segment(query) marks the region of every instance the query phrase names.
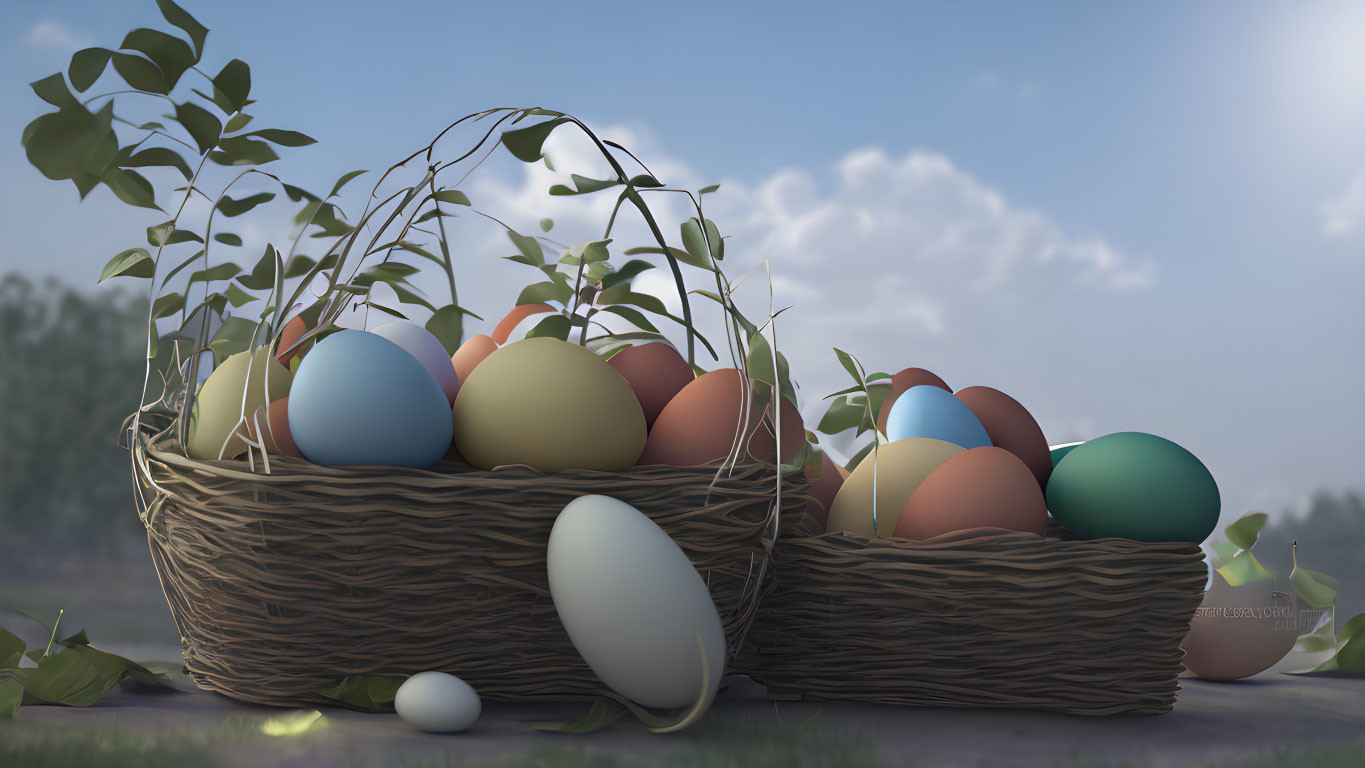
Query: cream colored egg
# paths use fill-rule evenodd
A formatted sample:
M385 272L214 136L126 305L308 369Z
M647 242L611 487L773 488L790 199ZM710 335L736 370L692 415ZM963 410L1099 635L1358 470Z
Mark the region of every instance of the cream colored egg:
M931 438L912 437L884 445L877 449L875 462L872 454L867 455L842 484L829 512L826 531L845 531L869 538L874 537L873 512L874 465L876 488L876 534L884 538L892 536L907 501L923 480L935 469L964 450L961 446Z
M267 403L267 394L271 402L289 396L293 374L272 355L268 345L251 352L242 352L231 356L212 371L202 386L191 409L187 453L192 458L203 460L220 458L232 458L246 452L244 416L249 417L259 408Z
M654 522L630 505L610 497L590 494L571 501L557 518L549 538L547 557L548 581L554 605L570 639L586 663L606 685L624 697L647 707L678 709L712 702L724 671L727 650L724 630L707 585L681 548Z
M443 672L428 671L416 674L404 681L396 693L394 701L395 711L401 719L422 731L436 733L457 732L467 730L481 715L481 703L479 697L472 687L459 678Z

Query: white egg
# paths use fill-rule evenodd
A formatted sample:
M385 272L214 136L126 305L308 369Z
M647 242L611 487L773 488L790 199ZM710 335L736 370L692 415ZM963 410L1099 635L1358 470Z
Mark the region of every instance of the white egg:
M402 683L395 695L394 704L397 713L401 719L420 730L434 733L466 731L481 715L481 702L474 689L458 677L442 672L429 671L415 674Z
M630 505L609 497L591 494L571 501L558 516L549 538L547 557L548 577L553 603L575 648L602 682L619 694L644 706L670 709L688 707L703 699L708 706L716 694L726 660L726 639L719 615L704 580L680 548L658 525ZM703 647L705 651L708 684L703 691Z
M396 320L373 329L373 333L389 340L402 348L414 357L436 378L449 403L453 403L460 384L449 354L439 340L425 328L407 320Z

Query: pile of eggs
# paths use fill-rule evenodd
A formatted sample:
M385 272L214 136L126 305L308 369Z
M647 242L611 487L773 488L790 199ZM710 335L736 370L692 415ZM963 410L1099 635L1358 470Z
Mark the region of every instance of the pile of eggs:
M1141 541L1203 541L1215 528L1221 507L1217 486L1207 468L1192 454L1169 440L1139 432L1116 433L1084 442L1050 448L1034 417L1013 398L991 387L975 386L953 392L941 378L926 370L911 367L895 375L876 422L885 442L848 473L825 456L820 475L812 481L812 513L827 531L844 531L870 538L879 536L923 540L966 529L993 528L1043 535L1049 513L1075 537L1085 539L1116 537Z
M514 325L540 306L516 307L491 335L475 335L450 356L430 331L401 319L368 331L344 329L315 342L296 343L308 331L299 317L287 324L273 353L264 348L232 356L214 369L199 391L192 409L187 453L198 460L241 456L258 434L267 451L329 466L427 467L452 454L481 469L524 464L549 474L574 468L618 472L637 465L694 466L728 458L737 447L739 458L791 462L804 446L805 432L795 405L782 397L780 416L754 398L754 387L739 369L726 368L695 375L693 367L668 343L650 343L627 347L606 358L575 344L544 336L507 341ZM781 417L781 451L775 435Z

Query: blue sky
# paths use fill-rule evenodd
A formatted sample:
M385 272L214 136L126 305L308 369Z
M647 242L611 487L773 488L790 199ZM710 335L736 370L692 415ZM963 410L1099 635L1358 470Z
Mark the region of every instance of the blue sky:
M807 414L816 411L815 395L843 385L829 346L849 348L874 368L931 367L955 386L996 385L1031 407L1055 443L1133 428L1170 436L1205 459L1224 488L1226 519L1255 506L1277 511L1317 489L1365 488L1365 354L1365 6L1349 2L1057 3L652 3L344 3L184 2L211 31L206 58L214 69L236 55L253 65L257 123L301 130L321 141L286 161L290 177L321 188L345 170L386 166L460 115L489 106L538 104L566 110L631 140L689 184L724 183L714 213L738 265L771 258L782 298L796 305L786 327ZM46 181L27 165L16 137L42 106L25 84L60 69L79 46L116 44L132 26L163 26L152 0L0 4L0 131L12 139L0 156L0 224L11 237L0 268L43 272L90 284L109 255L140 240L146 221L98 192L79 207L71 187ZM485 197L513 211L542 180L514 164L487 168ZM515 271L473 263L465 282L495 286L479 309L499 317L514 295ZM1043 266L1040 253L1063 254Z

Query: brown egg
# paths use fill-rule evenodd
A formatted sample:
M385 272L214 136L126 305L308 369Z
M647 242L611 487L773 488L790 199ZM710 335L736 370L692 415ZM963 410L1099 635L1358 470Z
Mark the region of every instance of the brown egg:
M1269 669L1289 653L1300 633L1312 628L1298 626L1295 600L1288 594L1274 591L1273 581L1268 579L1235 587L1229 586L1221 574L1214 571L1213 580L1202 604L1191 621L1189 632L1182 643L1185 654L1184 664L1196 677L1216 681L1230 681L1249 677Z
M815 499L808 504L808 510L812 517L816 519L822 530L826 527L828 519L828 510L832 507L834 500L849 472L831 460L828 454L824 453L821 457L821 475L811 480L807 490Z
M463 385L478 364L489 355L498 349L498 345L488 336L481 333L466 340L457 350L451 358L452 364L456 371L459 381Z
M914 386L925 385L937 386L951 393L951 389L941 378L929 371L921 368L907 368L893 375L891 382L891 392L883 402L877 417L877 428L882 434L886 433L887 420L892 406L899 395Z
M662 343L648 343L641 345L626 347L611 357L608 362L628 383L639 401L644 412L647 424L651 426L665 407L684 387L695 379L691 366L672 346Z
M515 307L498 323L491 337L494 342L499 345L506 344L510 334L521 321L532 315L552 312L556 311L550 305L542 303L519 305Z
M756 426L761 415L745 385L743 373L736 369L719 369L700 376L681 389L658 415L638 464L651 465L694 466L725 459L729 455L747 413L749 426Z
M276 357L284 366L289 366L291 360L297 356L303 356L312 345L312 339L297 347L290 349L297 341L309 329L301 316L295 316L284 325L276 347Z
M765 406L761 419L748 441L747 449L750 456L762 462L788 464L794 460L806 443L804 423L798 409L785 397L780 397L780 408L782 439L781 462L777 462L776 435L776 422L773 416L773 407L771 403Z
M1049 446L1041 429L1029 412L1012 397L996 389L982 386L967 387L955 395L969 407L985 428L993 445L1009 451L1017 456L1032 472L1041 488L1045 488L1053 467Z
M248 434L253 440L257 439L255 427L258 422L267 428L262 439L267 453L302 458L302 454L293 440L288 421L288 396L275 401L268 406L262 405L255 412L255 418L248 421L246 427Z
M1032 473L1020 459L1003 448L988 446L965 451L949 459L931 472L917 487L906 502L896 526L894 536L922 540L954 531L983 527L1000 528L1043 535L1047 513L1045 498Z

